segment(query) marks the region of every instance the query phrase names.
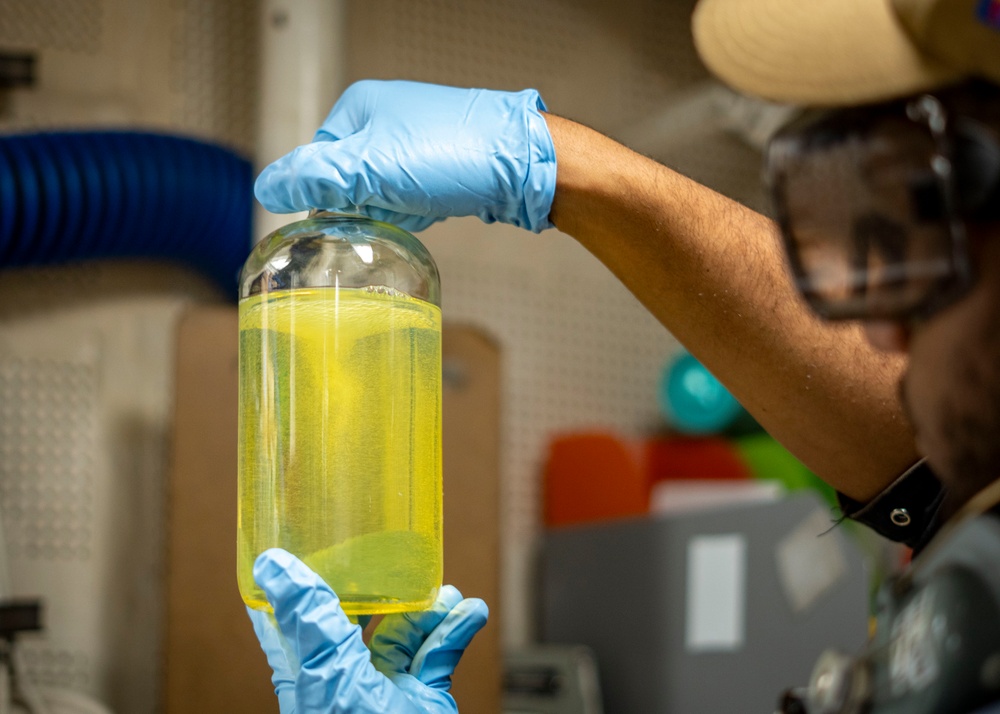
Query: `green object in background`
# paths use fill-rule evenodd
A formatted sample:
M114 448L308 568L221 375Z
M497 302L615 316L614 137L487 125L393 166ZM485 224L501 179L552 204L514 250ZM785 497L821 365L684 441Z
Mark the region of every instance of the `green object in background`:
M807 489L817 491L832 506L838 506L834 489L814 474L782 445L765 433L757 433L734 439L733 444L755 478L777 480L790 492Z

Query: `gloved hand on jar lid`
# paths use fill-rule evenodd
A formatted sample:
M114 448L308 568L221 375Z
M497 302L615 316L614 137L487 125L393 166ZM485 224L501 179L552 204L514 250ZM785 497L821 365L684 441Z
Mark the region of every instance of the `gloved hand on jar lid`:
M477 216L486 222L500 221L537 232L553 226L548 219L555 191L556 169L555 148L542 112L546 108L537 91L505 92L481 89L465 89L404 81L365 80L351 85L340 98L310 143L297 148L264 169L256 181L255 194L267 211L283 213L314 209L355 211L415 232L449 216Z
M457 705L449 692L453 670L474 635L485 625L489 611L482 599L464 599L458 589L445 584L430 611L386 615L376 628L367 647L363 641L361 627L352 623L341 608L338 597L320 577L287 551L272 548L256 558L253 576L267 596L275 614L247 608L256 633L270 665L281 714L417 714L457 712Z

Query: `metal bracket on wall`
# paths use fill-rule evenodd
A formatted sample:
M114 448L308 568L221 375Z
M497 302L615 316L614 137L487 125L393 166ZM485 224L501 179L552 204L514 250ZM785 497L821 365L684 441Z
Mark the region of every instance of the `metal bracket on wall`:
M0 51L0 89L13 89L33 86L35 82L35 72L36 58L33 53Z
M34 54L22 52L10 52L0 50L0 117L8 112L8 90L34 86L36 77L35 72L36 58Z

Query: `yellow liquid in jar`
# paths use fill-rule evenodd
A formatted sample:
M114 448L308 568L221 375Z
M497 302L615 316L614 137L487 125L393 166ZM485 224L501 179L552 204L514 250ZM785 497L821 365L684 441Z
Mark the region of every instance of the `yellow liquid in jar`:
M268 547L281 547L298 556L334 588L347 614L373 614L426 609L434 602L442 578L441 393L441 315L439 307L389 290L316 288L275 291L243 299L239 307L240 341L238 547L238 582L243 601L253 609L271 609L251 573L255 558Z

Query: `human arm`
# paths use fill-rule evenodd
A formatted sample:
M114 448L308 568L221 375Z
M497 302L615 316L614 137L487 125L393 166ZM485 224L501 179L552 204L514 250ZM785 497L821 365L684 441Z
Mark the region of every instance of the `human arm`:
M616 275L667 329L719 378L761 425L821 478L861 503L873 497L918 459L913 435L898 398L897 383L905 365L903 357L882 353L869 345L857 324L826 323L815 317L798 297L788 276L775 224L763 216L582 125L554 115L545 114L558 161L556 188L549 217L558 229L574 237Z
M418 230L451 215L477 215L487 221L498 220L538 231L552 223L576 239L606 265L673 334L721 380L765 428L819 476L856 501L866 502L917 459L914 441L894 388L904 362L870 348L857 327L821 323L800 302L788 279L772 221L579 124L547 113L536 92L507 93L439 87L409 82L361 82L344 93L312 142L267 167L256 183L257 196L269 211L358 207L370 215Z
M485 603L478 599L466 599L452 586L444 586L431 609L421 612L386 615L373 633L368 648L363 642L360 628L349 621L332 590L302 562L284 550L271 549L257 558L253 575L273 606L274 614L248 608L249 617L274 674L272 678L282 714L386 714L450 714L458 711L449 691L452 673L472 637L485 625L488 613Z

